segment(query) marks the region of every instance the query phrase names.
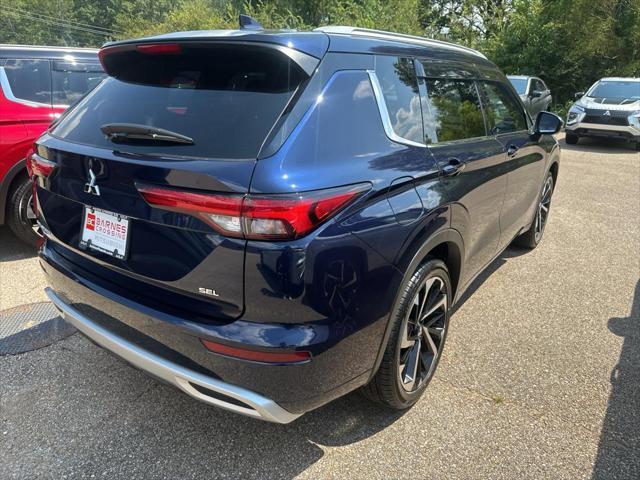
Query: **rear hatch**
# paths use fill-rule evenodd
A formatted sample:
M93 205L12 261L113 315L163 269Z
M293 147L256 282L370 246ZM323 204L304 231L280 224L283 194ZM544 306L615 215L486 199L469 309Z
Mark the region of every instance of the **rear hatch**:
M116 285L138 302L175 309L177 305L191 318L204 321L226 321L242 315L244 252L246 242L242 235L229 235L225 221L234 221L209 207L218 194L225 198L240 199L248 192L256 158L266 137L305 84L308 74L298 60L302 57L309 63L309 56L278 46L246 42L170 42L116 45L101 50L101 59L109 77L58 121L39 141L34 161L39 213L50 238L49 247L106 285Z

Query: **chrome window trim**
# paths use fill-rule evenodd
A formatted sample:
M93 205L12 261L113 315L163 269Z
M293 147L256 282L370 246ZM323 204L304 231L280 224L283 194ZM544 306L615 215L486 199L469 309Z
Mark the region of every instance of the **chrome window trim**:
M382 89L376 74L374 70L366 70L371 83L378 108L386 135L389 139L395 142L411 146L426 147L426 144L407 139L400 136L394 131L386 104L383 96Z
M23 99L16 97L12 91L9 81L8 77L5 71L5 67L0 67L0 85L7 100L29 106L36 107L45 107L52 108L52 105Z

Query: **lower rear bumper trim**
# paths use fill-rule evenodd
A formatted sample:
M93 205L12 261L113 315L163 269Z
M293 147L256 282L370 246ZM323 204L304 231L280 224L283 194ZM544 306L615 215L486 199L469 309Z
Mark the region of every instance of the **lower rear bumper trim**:
M166 360L127 341L101 326L67 303L49 287L44 291L55 306L69 322L81 332L99 345L111 351L133 365L173 385L197 400L240 414L276 423L289 423L302 415L287 411L271 400L251 391L193 371ZM220 395L216 397L206 394L207 389ZM223 397L229 397L235 401L226 401ZM204 388L197 389L193 386L197 385Z

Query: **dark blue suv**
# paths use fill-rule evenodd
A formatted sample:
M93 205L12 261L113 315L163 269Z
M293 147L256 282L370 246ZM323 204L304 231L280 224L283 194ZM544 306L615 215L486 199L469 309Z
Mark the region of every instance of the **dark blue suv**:
M506 77L481 54L468 48L391 33L342 27L327 27L311 32L250 30L189 32L107 44L99 55L109 77L67 113L38 140L29 161L37 195L37 213L45 239L39 256L49 282L48 295L65 317L94 342L201 401L253 417L283 423L360 387L367 397L401 410L417 402L433 375L444 346L452 306L479 272L514 240L531 249L540 241L548 216L559 160L559 147L553 136L563 122L545 111L532 122Z

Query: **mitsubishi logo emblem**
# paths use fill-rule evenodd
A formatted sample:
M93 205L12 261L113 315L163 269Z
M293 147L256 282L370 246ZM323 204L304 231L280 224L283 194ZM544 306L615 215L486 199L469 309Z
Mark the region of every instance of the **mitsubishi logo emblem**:
M604 116L611 116L611 114L609 110L608 110L604 112L603 115Z
M100 190L98 185L96 185L96 176L91 168L90 167L88 171L89 177L89 181L84 186L84 192L87 193L95 195L100 196Z

